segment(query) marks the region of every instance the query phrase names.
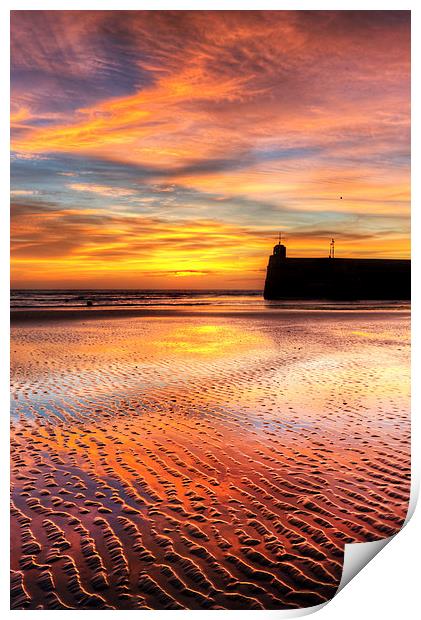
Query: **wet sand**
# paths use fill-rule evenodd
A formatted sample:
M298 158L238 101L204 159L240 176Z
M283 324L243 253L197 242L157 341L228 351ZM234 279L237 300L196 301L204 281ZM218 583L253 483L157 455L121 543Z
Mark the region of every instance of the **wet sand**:
M376 540L397 532L404 521L408 502L410 466L409 423L409 316L399 312L323 312L307 313L243 314L178 313L171 316L96 316L49 320L12 321L12 419L11 442L12 484L12 607L54 609L285 609L313 605L332 598L340 582L344 543Z
M349 307L344 309L331 310L312 308L280 309L274 305L268 304L265 308L249 309L236 306L211 306L207 304L203 306L182 306L140 307L108 306L60 308L29 308L11 309L11 324L49 322L56 321L101 319L130 317L131 318L182 317L186 318L205 317L213 317L255 319L270 319L279 320L281 314L282 319L293 318L300 314L304 314L310 318L324 319L341 318L348 315L354 318L357 313L360 318L366 317L373 319L384 316L385 313L394 315L397 311L401 316L409 316L409 311L400 309L396 311L386 307L374 311L367 307L356 312L354 308Z

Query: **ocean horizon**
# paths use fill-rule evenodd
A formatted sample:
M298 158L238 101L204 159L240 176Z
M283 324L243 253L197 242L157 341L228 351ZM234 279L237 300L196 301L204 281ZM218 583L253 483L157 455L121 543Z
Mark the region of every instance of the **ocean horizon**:
M116 307L163 308L177 308L197 306L203 309L245 309L258 311L267 309L332 310L377 310L381 309L394 310L409 310L410 302L406 300L343 300L339 301L318 299L310 300L289 299L272 301L264 300L262 290L237 290L215 289L203 290L181 289L79 289L11 289L10 305L12 310L27 310L43 308L85 308L88 304L98 308Z

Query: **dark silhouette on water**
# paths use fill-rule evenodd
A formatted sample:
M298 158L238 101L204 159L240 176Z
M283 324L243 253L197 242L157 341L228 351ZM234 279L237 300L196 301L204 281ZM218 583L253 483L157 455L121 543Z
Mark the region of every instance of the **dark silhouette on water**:
M281 243L281 236L269 259L263 297L268 300L287 299L380 300L410 300L411 261L402 259L369 259L335 258L334 249L334 239L331 240L329 258L287 258L285 245Z

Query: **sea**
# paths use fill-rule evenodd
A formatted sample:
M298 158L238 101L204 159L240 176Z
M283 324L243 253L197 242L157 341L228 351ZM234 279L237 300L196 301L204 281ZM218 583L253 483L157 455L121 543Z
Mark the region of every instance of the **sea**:
M120 289L11 289L11 309L64 308L80 308L89 306L102 308L107 307L142 307L159 308L190 307L194 306L227 309L255 310L273 308L286 309L319 310L323 309L330 310L374 310L378 309L391 310L408 310L410 306L408 301L395 300L391 301L342 301L320 300L280 300L272 301L264 300L262 290L170 290Z

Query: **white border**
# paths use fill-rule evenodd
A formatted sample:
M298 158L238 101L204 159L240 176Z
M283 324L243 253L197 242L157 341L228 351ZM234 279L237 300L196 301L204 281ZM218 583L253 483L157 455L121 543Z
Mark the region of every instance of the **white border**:
M4 560L0 565L0 602L6 615L24 614L24 619L31 620L32 615L40 612L26 610L10 612L9 607L9 563L8 559L9 523L8 491L9 485L9 382L8 361L9 339L9 146L9 10L116 10L167 9L190 10L206 9L211 10L292 10L412 10L412 108L415 112L412 118L412 149L413 173L412 184L413 206L419 202L419 143L420 137L418 117L416 111L421 109L419 93L420 86L419 71L420 45L418 41L420 34L417 4L414 0L401 2L379 1L302 1L284 0L280 2L262 0L258 2L221 0L203 1L176 1L97 0L5 0L0 7L1 82L2 90L0 101L1 111L1 137L0 164L2 203L0 253L1 304L0 335L4 352L0 377L0 398L2 403L0 440L1 480L0 530L2 534L1 545ZM320 611L318 616L323 620L348 620L358 615L366 618L375 615L386 620L398 617L404 619L418 617L419 610L418 599L420 560L415 550L420 544L421 518L419 509L403 531L393 538L387 550L372 560L359 576ZM412 364L413 386L412 423L413 487L415 491L411 498L413 503L419 486L420 460L420 425L417 419L420 399L416 380L421 370L419 336L419 292L414 283L420 266L418 239L421 215L415 207L412 211L413 271L413 360ZM194 620L216 614L218 618L253 618L256 613L274 616L290 617L298 615L283 611L246 612L242 611L161 611L143 612L136 613L157 618L165 614L187 615ZM89 614L89 619L103 611L56 611L55 614ZM114 611L122 617L130 611Z

